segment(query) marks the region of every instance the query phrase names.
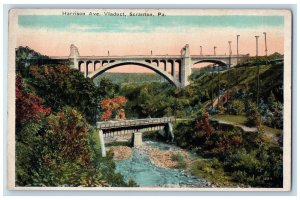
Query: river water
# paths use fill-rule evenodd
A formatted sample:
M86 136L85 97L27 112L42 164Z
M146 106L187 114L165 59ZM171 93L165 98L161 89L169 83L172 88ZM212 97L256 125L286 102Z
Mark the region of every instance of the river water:
M125 180L133 179L139 186L144 187L210 187L211 184L206 180L195 177L181 169L166 168L162 168L155 165L151 163L149 156L146 152L139 149L133 148L133 152L131 157L129 159L116 161L116 171L122 173L124 176ZM170 150L178 148L178 147L160 142L145 141L143 145L147 145L158 148L161 150Z

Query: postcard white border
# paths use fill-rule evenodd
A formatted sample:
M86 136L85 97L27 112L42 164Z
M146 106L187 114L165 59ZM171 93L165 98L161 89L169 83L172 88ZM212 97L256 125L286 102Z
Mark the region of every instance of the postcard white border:
M8 95L7 96L8 113L7 117L8 123L8 135L7 172L7 190L62 190L75 191L79 190L98 191L182 191L190 192L193 191L244 191L291 191L291 185L291 110L291 63L292 25L292 16L290 10L278 9L78 9L43 9L11 9L9 13L9 44L8 61L9 65L8 69L7 88ZM108 188L102 187L23 187L15 186L15 83L15 52L17 33L17 20L17 15L27 15L31 14L40 15L61 15L62 11L75 11L73 10L98 11L122 11L126 12L131 11L147 12L160 11L165 13L168 15L231 15L235 14L252 15L271 15L284 16L284 30L285 28L284 37L284 126L283 161L284 165L283 176L283 188L167 188L145 187L138 188L132 187L112 187Z

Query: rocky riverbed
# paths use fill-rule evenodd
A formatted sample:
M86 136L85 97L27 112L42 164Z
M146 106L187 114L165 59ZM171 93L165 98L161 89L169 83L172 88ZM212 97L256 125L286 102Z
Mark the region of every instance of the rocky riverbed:
M136 148L132 148L121 146L113 146L109 149L115 152L116 168L117 171L123 174L126 180L134 179L139 186L143 187L147 186L156 187L212 187L211 183L204 179L198 178L191 175L184 170L175 168L177 164L176 160L172 159L172 155L180 153L184 159L185 162L189 164L192 160L189 154L185 151L173 145L166 144L161 142L157 142L147 141L149 142L144 142L143 146Z
M139 147L135 147L137 150L142 151L149 156L150 159L153 164L159 167L166 168L174 168L178 165L178 161L174 159L174 155L179 155L183 158L185 163L188 165L192 163L192 161L188 152L178 148L174 149L163 150L156 146L150 146L151 142L147 141L149 142L144 143L144 145ZM132 148L131 148L127 146L112 146L107 148L107 151L113 151L114 153L114 160L118 160L127 159L132 155Z
M132 155L132 148L125 146L112 146L107 148L107 151L113 151L114 153L114 160L118 160L127 159Z
M181 155L183 158L185 163L190 164L191 164L192 161L190 157L186 151L179 149L175 149L164 150L157 148L159 147L154 147L150 145L148 144L138 148L142 151L146 151L144 152L147 153L150 159L153 164L159 167L166 168L176 168L178 165L178 161L174 159L174 155Z

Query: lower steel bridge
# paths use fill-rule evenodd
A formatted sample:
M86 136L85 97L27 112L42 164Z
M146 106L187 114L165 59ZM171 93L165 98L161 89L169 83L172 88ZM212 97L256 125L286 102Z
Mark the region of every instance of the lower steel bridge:
M99 131L99 135L101 147L102 155L104 157L106 156L105 143L104 138L107 136L112 136L124 134L133 134L133 143L134 147L142 145L142 132L163 130L164 136L169 139L173 140L174 137L173 132L172 124L176 119L173 117L163 117L161 118L150 118L130 120L105 121L101 122L97 122L97 128Z

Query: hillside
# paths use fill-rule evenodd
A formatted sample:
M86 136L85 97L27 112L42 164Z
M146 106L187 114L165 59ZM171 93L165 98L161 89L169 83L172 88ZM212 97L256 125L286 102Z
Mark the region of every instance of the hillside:
M220 83L220 94L224 93L228 86L230 90L241 90L246 91L251 94L254 99L256 94L257 69L254 65L246 68L242 67L233 68L227 71L220 71L219 76L217 71L213 72L203 72L203 74L199 74L198 76L192 77L191 82L193 83L188 87L196 88L205 93L209 93L209 96L211 96L211 91L213 92L213 96L216 97L218 93L218 86ZM265 100L270 96L271 90L274 94L277 101L283 102L283 64L271 64L267 65L260 65L260 98Z

